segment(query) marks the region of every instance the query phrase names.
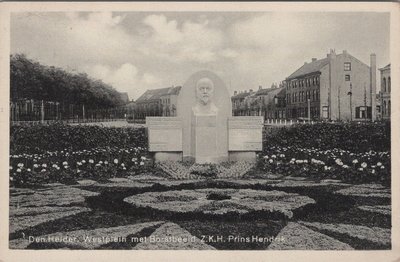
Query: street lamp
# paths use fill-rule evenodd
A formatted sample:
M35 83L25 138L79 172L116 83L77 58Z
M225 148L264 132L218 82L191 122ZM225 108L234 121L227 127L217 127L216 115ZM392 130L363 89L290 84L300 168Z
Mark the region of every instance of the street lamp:
M349 99L350 111L350 119L352 122L352 116L353 118L352 111L352 83L350 83L350 91L346 94L349 95Z

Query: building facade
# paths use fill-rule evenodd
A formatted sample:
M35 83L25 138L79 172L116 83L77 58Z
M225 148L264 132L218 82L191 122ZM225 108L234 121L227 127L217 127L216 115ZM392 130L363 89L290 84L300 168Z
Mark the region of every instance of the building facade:
M135 110L134 115L135 119L144 119L148 116L176 116L176 110L177 98L180 92L181 86L176 87L172 86L172 87L148 90L135 101Z
M391 66L389 63L388 65L384 67L379 69L380 73L380 88L379 97L380 101L381 117L384 121L390 119L391 111Z
M274 84L269 88L262 89L261 85L255 93L251 88L249 91L239 93L235 91L234 96L232 96L232 107L234 116L264 116L264 119L286 119L285 100L285 96L286 90L281 82L281 85Z
M311 62L305 64L286 78L286 105L287 117L291 119L306 118L318 120L331 120L335 121L340 120L348 121L355 120L360 121L375 120L376 116L376 58L375 54L371 54L370 59L370 66L362 62L348 53L344 50L342 54L337 54L332 49L326 58L320 59L313 58Z

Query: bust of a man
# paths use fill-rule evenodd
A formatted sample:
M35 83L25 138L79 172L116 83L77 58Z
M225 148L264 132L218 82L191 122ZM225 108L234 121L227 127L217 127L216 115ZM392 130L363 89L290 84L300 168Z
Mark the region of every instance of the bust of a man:
M195 115L216 115L218 110L218 109L213 102L214 86L213 82L208 78L201 78L196 84L196 104L192 109Z

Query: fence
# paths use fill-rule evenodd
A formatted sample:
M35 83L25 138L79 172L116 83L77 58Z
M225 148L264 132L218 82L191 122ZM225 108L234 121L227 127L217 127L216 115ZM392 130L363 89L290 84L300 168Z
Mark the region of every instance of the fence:
M133 109L125 106L113 108L97 109L87 109L84 105L66 104L61 102L43 101L39 101L31 99L24 99L26 100L21 100L10 102L10 119L11 123L15 123L19 122L24 123L43 122L54 122L59 121L76 123L108 121L125 120L128 115L133 115Z

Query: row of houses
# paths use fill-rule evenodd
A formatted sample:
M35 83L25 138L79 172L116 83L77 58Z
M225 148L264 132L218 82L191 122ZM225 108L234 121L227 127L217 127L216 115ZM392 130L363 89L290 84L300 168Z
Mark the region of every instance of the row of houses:
M259 86L258 90L235 91L232 97L232 113L236 116L262 116L266 119L298 119L344 121L352 120L363 121L385 119L390 118L390 99L391 87L390 64L380 69L380 81L377 93L376 78L376 54L370 54L370 61L368 65L351 55L345 50L340 54L336 54L335 50L331 50L326 57L320 59L314 58L304 64L278 84L274 83L270 88L263 88ZM148 90L133 103L135 119L143 119L147 116L175 116L177 99L181 86Z

